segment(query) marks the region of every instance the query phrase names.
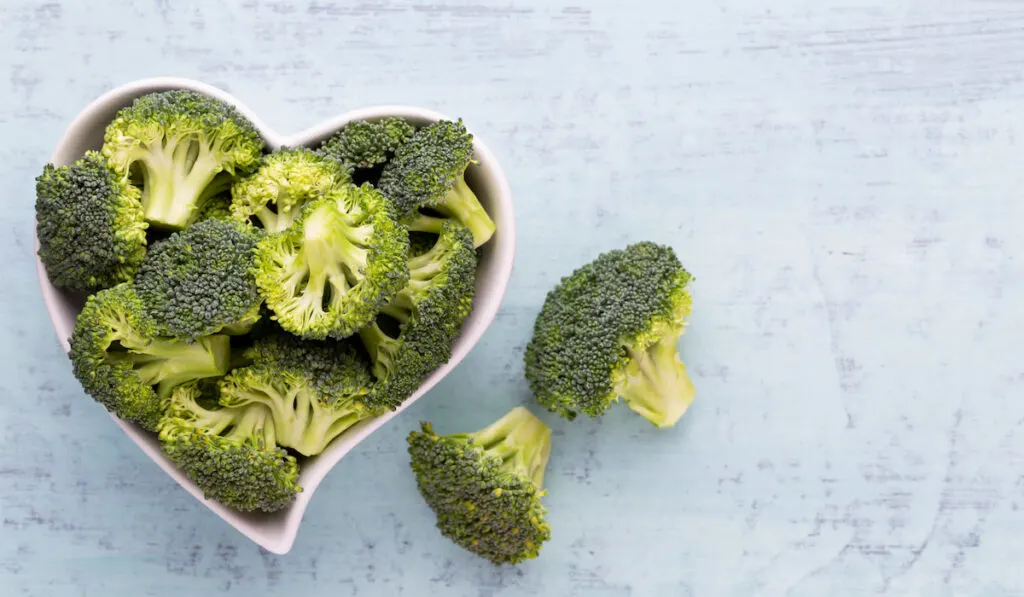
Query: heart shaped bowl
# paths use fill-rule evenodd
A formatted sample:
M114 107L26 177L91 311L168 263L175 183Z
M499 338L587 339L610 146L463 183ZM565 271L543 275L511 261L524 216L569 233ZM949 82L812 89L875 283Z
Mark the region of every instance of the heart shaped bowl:
M321 455L305 461L299 478L303 490L289 508L272 514L244 514L209 499L164 456L154 435L115 417L110 416L140 448L184 489L247 537L268 551L278 554L287 553L293 545L306 509L316 489L335 464L364 439L421 397L458 364L479 340L496 315L506 290L513 266L515 243L514 214L509 186L496 158L478 137L474 136L474 156L477 163L467 170L466 179L495 223L498 230L483 247L476 280L477 292L473 310L465 323L450 360L428 377L413 395L397 410L359 424L335 440ZM341 115L297 134L284 136L272 131L249 109L228 93L198 81L178 78L150 78L129 83L112 90L93 101L73 121L57 145L50 159L56 165L71 164L88 150L101 148L105 128L119 110L144 94L173 89L188 89L232 103L253 122L264 138L269 149L291 146L315 146L351 121L392 116L403 117L418 125L447 118L429 110L407 106L382 106L359 109ZM57 335L65 351L69 351L69 338L82 305L81 301L57 289L49 282L44 267L37 259L37 270L46 307Z

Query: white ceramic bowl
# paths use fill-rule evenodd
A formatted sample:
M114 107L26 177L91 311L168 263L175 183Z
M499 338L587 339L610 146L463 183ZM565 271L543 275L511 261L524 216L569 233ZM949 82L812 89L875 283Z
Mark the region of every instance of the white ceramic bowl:
M284 554L292 547L308 504L318 486L334 465L360 442L423 395L458 364L478 341L495 316L502 300L512 271L515 243L514 215L509 186L496 159L479 138L475 137L474 150L477 163L467 171L467 180L495 222L498 231L484 247L478 273L475 305L454 348L451 360L432 374L398 410L355 426L333 442L323 454L306 462L301 472L300 483L304 490L288 509L269 515L243 514L210 500L163 455L155 436L132 424L111 417L144 452L187 491L251 540L273 553ZM180 78L153 78L136 81L117 88L96 99L75 118L57 145L51 157L53 164L62 165L74 162L87 150L101 148L105 127L120 109L145 93L173 89L190 89L231 103L253 122L271 148L317 144L350 121L400 115L418 124L447 118L430 110L405 106L378 106L351 111L297 134L285 136L271 130L250 110L226 92L199 82ZM55 331L65 350L69 350L68 341L81 305L51 284L41 263L37 260L37 270L45 303Z

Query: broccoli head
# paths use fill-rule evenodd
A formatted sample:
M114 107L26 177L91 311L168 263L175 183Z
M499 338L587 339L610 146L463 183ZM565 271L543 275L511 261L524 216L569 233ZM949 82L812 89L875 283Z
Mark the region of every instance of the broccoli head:
M332 190L322 199L308 205L293 227L282 233L265 237L259 244L256 261L256 282L276 320L286 331L308 339L345 338L372 320L380 310L403 286L409 277L405 257L408 247L408 234L393 218L383 197L369 185L346 185Z
M70 340L70 358L75 376L88 394L119 418L137 423L151 431L155 429L165 409L167 397L176 386L199 379L221 376L228 372L230 357L230 339L224 335L213 335L187 342L159 335L157 325L146 314L142 302L129 281L89 296L79 315Z
M155 226L180 230L192 223L205 201L227 189L233 179L258 167L265 143L251 122L233 106L221 100L188 90L171 90L144 95L120 111L106 129L102 153L117 172L126 178L141 179L143 211L147 220Z
M378 186L391 202L401 221L416 221L420 208L428 208L446 217L455 219L468 227L473 235L475 248L490 240L496 228L494 223L465 179L466 170L473 161L473 138L460 120L435 122L418 130L397 150L394 157L384 166ZM417 226L411 229L424 229Z
M223 407L216 402L216 385L191 383L177 387L172 394L166 416L160 421L158 431L162 450L208 498L244 512L256 511L274 512L290 505L301 488L298 484L299 467L295 457L277 445L273 418L268 408L260 404L250 404L239 407ZM203 395L212 387L214 396Z
M415 127L401 117L386 117L375 121L362 120L350 122L340 131L323 142L317 153L338 163L348 170L359 168L370 168L385 163L401 146L405 144L415 131Z
M306 341L289 334L268 335L256 341L246 355L251 362L249 366L233 370L221 383L221 404L226 407L243 408L249 405L262 405L269 410L274 422L277 444L291 448L305 456L314 456L323 452L333 440L357 423L377 415L380 411L371 407L364 400L371 390L373 379L368 364L351 343L331 341Z
M537 557L542 544L550 539L550 525L545 521L546 511L540 500L544 495L543 480L551 449L551 429L524 407L516 407L490 425L476 432L438 436L427 421L421 424L422 431L413 431L408 438L411 465L420 493L437 518L436 525L442 535L467 550L496 564L515 564Z
M39 248L38 254L50 280L57 287L79 292L90 293L129 280L134 276L146 253L146 223L143 215L140 192L110 169L100 153L91 150L70 166L46 165L36 181L36 213Z
M374 364L374 375L377 380L371 400L378 404L395 408L411 395L427 376L450 359L453 345L461 330L462 324L471 311L475 293L475 279L477 256L469 229L455 221L448 221L440 234L428 249L425 238L418 236L411 248L408 263L410 275L408 283L381 311L382 317L359 330L359 335ZM391 329L390 323L397 323L397 333Z
M692 278L671 248L644 241L604 253L564 278L549 292L534 325L533 336L525 351L525 375L540 404L570 420L580 412L595 418L621 397L635 411L659 427L672 427L690 406L696 392L676 347L685 328L692 304L690 285Z
M320 156L306 148L284 148L267 155L256 173L236 182L232 188L231 214L240 221L259 224L265 230L272 233L285 231L301 212L304 205L321 198L334 188L349 181L349 175L338 163Z
M256 247L261 235L253 229L236 222L209 218L152 245L135 278L135 287L148 315L154 320L165 334L187 340L223 331L231 333L245 332L259 318L262 299L257 288L253 271Z

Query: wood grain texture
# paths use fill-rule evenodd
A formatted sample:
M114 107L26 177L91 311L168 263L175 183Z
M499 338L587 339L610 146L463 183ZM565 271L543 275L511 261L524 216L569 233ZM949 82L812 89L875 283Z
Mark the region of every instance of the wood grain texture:
M218 2L6 0L0 11L0 172L5 198L0 215L0 347L0 586L4 595L416 595L703 596L1024 595L1018 548L1024 528L1022 389L1024 167L1019 137L1024 134L1024 5L1013 1L727 0L707 3L528 0L420 3L332 0ZM520 232L516 271L502 312L479 346L439 387L344 459L316 494L293 552L281 558L262 552L197 504L132 446L78 387L48 325L32 266L33 179L69 120L93 97L126 80L164 74L195 77L230 90L280 131L297 130L352 107L397 101L461 115L503 161L515 194ZM520 358L541 300L558 278L598 252L641 238L673 244L697 278L694 321L681 346L698 388L698 401L677 429L658 432L622 406L600 421L564 422L546 414L556 439L548 476L553 537L537 561L499 571L441 539L407 472L404 436L423 418L434 419L442 431L475 428L528 399Z

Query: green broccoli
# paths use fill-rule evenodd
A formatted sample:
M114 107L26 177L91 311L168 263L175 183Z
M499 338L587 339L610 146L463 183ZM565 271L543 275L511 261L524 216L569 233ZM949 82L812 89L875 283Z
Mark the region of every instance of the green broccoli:
M308 339L345 338L373 320L380 310L404 285L409 277L405 257L408 247L408 235L390 214L385 199L369 185L346 185L332 190L322 199L308 205L293 227L282 233L268 236L259 243L256 261L256 282L276 320L287 331Z
M359 120L348 123L342 130L336 133L323 142L317 153L338 163L348 170L359 168L370 168L384 163L395 153L398 148L405 144L416 130L414 126L401 117L386 117L376 121Z
M543 480L551 449L551 429L524 407L516 407L490 425L476 432L438 436L427 421L420 424L423 431L413 431L408 438L411 465L419 491L437 518L436 525L442 535L465 549L496 564L515 564L537 557L542 544L550 539L550 525L545 521L546 511L540 500L544 495Z
M36 205L38 254L50 280L55 286L74 291L89 293L129 280L134 276L146 253L146 223L143 215L140 191L112 172L99 152L89 151L71 166L46 165L36 181Z
M207 499L212 499L243 512L257 511L274 512L290 505L301 488L298 484L299 467L296 458L277 445L274 421L268 408L260 404L251 404L239 407L222 407L217 404L215 391L213 397L204 395L204 388L195 382L177 387L171 397L167 415L160 421L158 431L162 450L203 492Z
M378 186L391 202L400 220L416 222L420 208L428 208L446 217L455 219L468 227L473 234L475 247L481 246L491 238L496 228L494 223L465 179L466 170L473 161L473 138L460 121L440 121L421 128L412 135L407 143L398 148L394 157L384 165ZM412 224L409 229L439 232Z
M237 220L252 223L255 219L265 231L273 233L285 231L291 225L307 203L320 199L333 189L348 182L350 176L339 164L316 154L308 148L282 148L265 157L262 164L255 174L240 180L232 187L231 213Z
M192 223L206 200L225 190L235 177L246 173L258 166L265 143L251 122L233 106L223 101L188 90L172 90L144 95L120 111L106 129L102 152L114 169L125 178L141 179L143 208L146 219L155 226L172 229L182 229Z
M223 376L229 370L230 346L228 335L214 335L187 342L159 335L157 325L146 314L142 303L130 281L90 295L78 317L70 341L70 358L75 376L88 394L121 419L135 422L149 430L155 430L165 408L167 399L174 387L198 379Z
M539 403L571 421L580 412L596 419L614 402L624 397L629 407L659 427L671 427L681 418L692 402L696 392L676 347L685 328L692 304L690 285L692 278L671 248L645 241L604 253L564 278L550 291L536 319L532 338L525 350L525 375Z
M190 340L222 331L245 333L259 318L262 299L255 282L254 271L255 250L261 235L251 228L236 222L209 218L152 245L135 278L135 287L148 315L158 324L164 334L186 340Z
M230 186L225 190L220 190L201 202L201 206L195 213L192 224L210 219L233 220L233 215L231 209L231 201Z
M364 402L374 383L368 364L351 343L331 341L305 341L288 334L276 334L257 340L246 354L252 365L232 371L221 383L221 404L226 407L241 408L255 404L267 407L273 418L277 444L291 448L305 456L314 456L323 452L333 440L357 423L375 416L381 412Z
M475 279L477 256L469 229L456 222L448 221L431 248L427 249L421 237L411 248L413 253L408 262L410 277L406 285L380 313L397 324L397 335L389 333L387 320L381 318L359 330L359 335L374 364L374 374L377 380L372 399L375 403L395 408L408 398L431 373L450 359L453 345L461 330L462 324L471 311L475 293Z

